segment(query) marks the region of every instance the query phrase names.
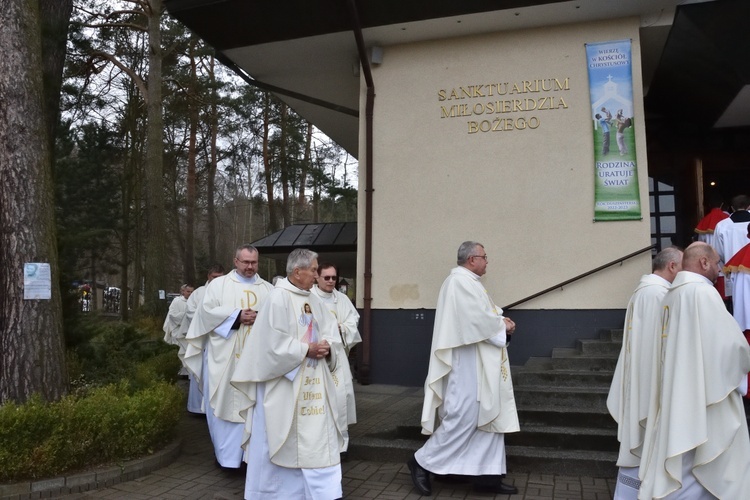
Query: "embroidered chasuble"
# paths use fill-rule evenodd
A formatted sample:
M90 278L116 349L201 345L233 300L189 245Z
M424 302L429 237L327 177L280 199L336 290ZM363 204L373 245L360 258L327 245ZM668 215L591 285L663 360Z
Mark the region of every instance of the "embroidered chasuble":
M652 397L640 466L641 488L639 494L640 499L662 498L688 484L723 499L747 498L750 491L750 438L741 397L738 389L750 370L750 348L736 322L726 309L718 293L705 277L688 271L680 271L662 302L661 377L653 377L651 391Z
M230 330L224 322L234 321L241 310L249 308L258 311L273 287L257 275L253 283L246 283L247 279L240 276L234 270L226 275L214 279L207 285L204 298L191 323L186 338L188 343L184 359L186 367L195 376L199 386L203 388L202 356L205 345L208 374L208 394L204 394L204 401L213 408L215 416L225 421L241 423L245 420L239 412L249 404L245 395L230 385L230 380L253 326L240 324L238 329Z
M299 289L286 279L280 279L260 310L254 326L231 382L248 397L249 403L242 413L246 416L246 439L255 439L252 418L252 409L256 401L256 383L265 383L263 404L269 455L271 463L288 468L317 469L339 464L343 439L339 425L336 387L332 376L341 347L341 341L334 318L315 294ZM306 357L309 343L326 339L331 346L329 359L314 360Z
M614 374L607 402L608 410L618 425L618 439L620 447L617 463L618 467L639 467L646 422L648 416L651 378L659 375L661 323L662 311L661 302L670 287L670 282L654 274L642 276L628 304L623 333L623 343Z
M339 417L343 419L339 427L344 429L349 425L356 423L356 411L353 379L348 360L348 354L351 348L362 341L358 330L359 314L349 298L345 295L335 290L331 293L324 292L316 284L312 290L321 300L332 315L339 328L339 335L342 342L334 345L340 349L337 353L338 361L336 369L333 373L333 377L336 387L339 406ZM345 436L345 450L348 443L348 432Z

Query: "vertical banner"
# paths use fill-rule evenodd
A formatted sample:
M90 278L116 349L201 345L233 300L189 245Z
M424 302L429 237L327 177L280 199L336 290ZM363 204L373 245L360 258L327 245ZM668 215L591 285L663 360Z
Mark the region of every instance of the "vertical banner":
M631 40L622 40L600 43L586 44L592 122L594 139L595 181L595 196L594 221L602 221L642 219L641 213L635 145L632 80Z

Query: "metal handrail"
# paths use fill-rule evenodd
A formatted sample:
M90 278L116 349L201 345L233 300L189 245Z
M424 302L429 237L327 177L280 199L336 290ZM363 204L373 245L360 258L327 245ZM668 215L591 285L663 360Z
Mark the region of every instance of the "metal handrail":
M549 292L565 286L599 271L617 264L655 248L657 244L653 244L639 250L617 259L565 281L529 296L505 306L501 309L508 310L518 305L531 300Z

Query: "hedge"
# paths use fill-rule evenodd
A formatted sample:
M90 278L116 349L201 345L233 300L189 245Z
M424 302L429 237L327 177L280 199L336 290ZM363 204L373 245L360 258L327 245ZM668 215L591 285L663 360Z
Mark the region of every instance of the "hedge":
M109 463L115 463L151 453L174 439L176 425L184 411L184 392L177 386L164 382L154 382L144 388L138 388L139 384L123 381L119 383L91 389L85 395L70 395L55 403L46 403L36 396L23 405L9 404L0 407L0 482L49 477L66 472Z

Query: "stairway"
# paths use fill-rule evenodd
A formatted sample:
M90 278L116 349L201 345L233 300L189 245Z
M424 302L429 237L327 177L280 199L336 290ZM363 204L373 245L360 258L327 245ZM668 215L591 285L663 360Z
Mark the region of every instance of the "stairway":
M508 470L599 477L615 477L618 446L616 424L607 411L606 400L622 342L622 329L601 332L599 339L578 340L576 348L554 348L550 358L530 358L523 367L513 367L514 390L522 432L506 435Z
M622 330L602 332L598 340L578 340L576 348L554 348L551 357L529 359L525 366L512 366L514 390L521 428L519 433L506 434L506 453L509 471L607 478L617 477L615 464L619 445L616 438L616 425L606 409L606 400L622 342ZM350 428L349 458L389 462L406 462L426 439L419 426L423 397L423 389L392 386L362 386L356 385L358 415L372 415Z

